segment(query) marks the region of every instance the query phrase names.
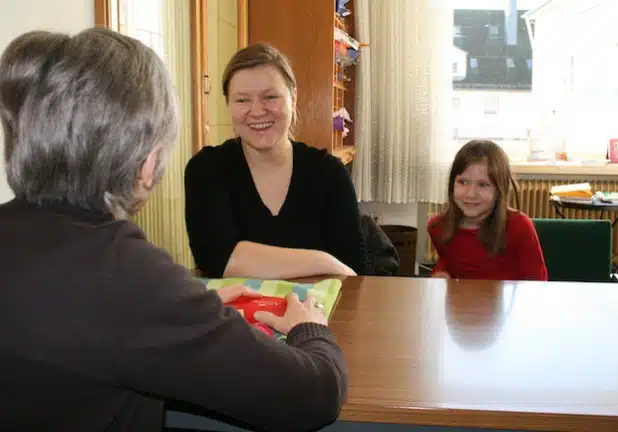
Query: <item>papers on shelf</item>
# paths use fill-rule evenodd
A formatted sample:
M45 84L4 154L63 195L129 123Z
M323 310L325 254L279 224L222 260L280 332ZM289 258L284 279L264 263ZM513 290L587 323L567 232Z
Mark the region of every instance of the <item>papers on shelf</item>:
M558 185L551 187L550 194L555 197L572 199L575 198L580 198L590 200L594 195L592 191L590 183L579 183L577 184L572 184Z
M360 43L339 28L335 28L334 30L335 32L334 37L335 41L337 41L341 42L345 44L351 48L357 51L360 47Z

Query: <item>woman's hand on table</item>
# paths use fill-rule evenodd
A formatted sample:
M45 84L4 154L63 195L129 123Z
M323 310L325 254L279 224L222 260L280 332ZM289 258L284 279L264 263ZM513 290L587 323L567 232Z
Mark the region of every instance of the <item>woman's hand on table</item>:
M450 279L450 275L446 272L443 271L439 272L434 273L432 277L437 278Z
M328 321L324 313L323 305L318 304L314 298L309 295L303 303L299 300L296 294L291 293L286 296L287 304L286 313L282 316L277 316L269 312L263 311L259 311L255 312L254 317L257 321L267 325L280 333L287 335L292 328L299 324L306 323L314 323L326 325Z

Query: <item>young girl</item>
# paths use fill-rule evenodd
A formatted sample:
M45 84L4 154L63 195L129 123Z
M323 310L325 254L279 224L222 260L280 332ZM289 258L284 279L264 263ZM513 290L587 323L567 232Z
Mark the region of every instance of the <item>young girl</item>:
M439 255L439 259L432 276L451 278L497 280L547 280L547 272L541 247L533 224L529 217L519 211L508 207L511 185L517 194L517 186L510 172L508 157L498 145L492 142L473 140L463 146L457 154L451 167L448 191L448 204L445 211L431 219L428 224L428 233ZM518 198L515 194L518 208Z

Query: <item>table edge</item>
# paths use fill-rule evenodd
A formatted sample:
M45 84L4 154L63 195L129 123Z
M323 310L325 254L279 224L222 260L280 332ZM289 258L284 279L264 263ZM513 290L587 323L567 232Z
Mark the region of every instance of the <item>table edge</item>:
M486 428L533 431L593 432L616 432L618 428L618 416L586 414L548 413L513 411L494 411L442 408L424 408L378 407L365 404L348 404L344 406L339 420L352 422L383 423L433 426Z

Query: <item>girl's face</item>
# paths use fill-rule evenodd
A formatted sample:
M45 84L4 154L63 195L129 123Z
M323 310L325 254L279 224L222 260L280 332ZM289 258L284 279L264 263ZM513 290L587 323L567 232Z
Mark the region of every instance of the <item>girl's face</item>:
M462 211L463 215L462 226L468 228L478 228L483 220L490 215L494 208L497 198L497 189L494 183L489 179L487 163L476 163L468 166L460 175L456 176L453 190L454 200L458 208Z
M295 95L291 94L280 72L273 66L267 65L237 71L231 79L229 86L229 105L233 129L245 143L256 150L269 150L288 138L295 100Z

